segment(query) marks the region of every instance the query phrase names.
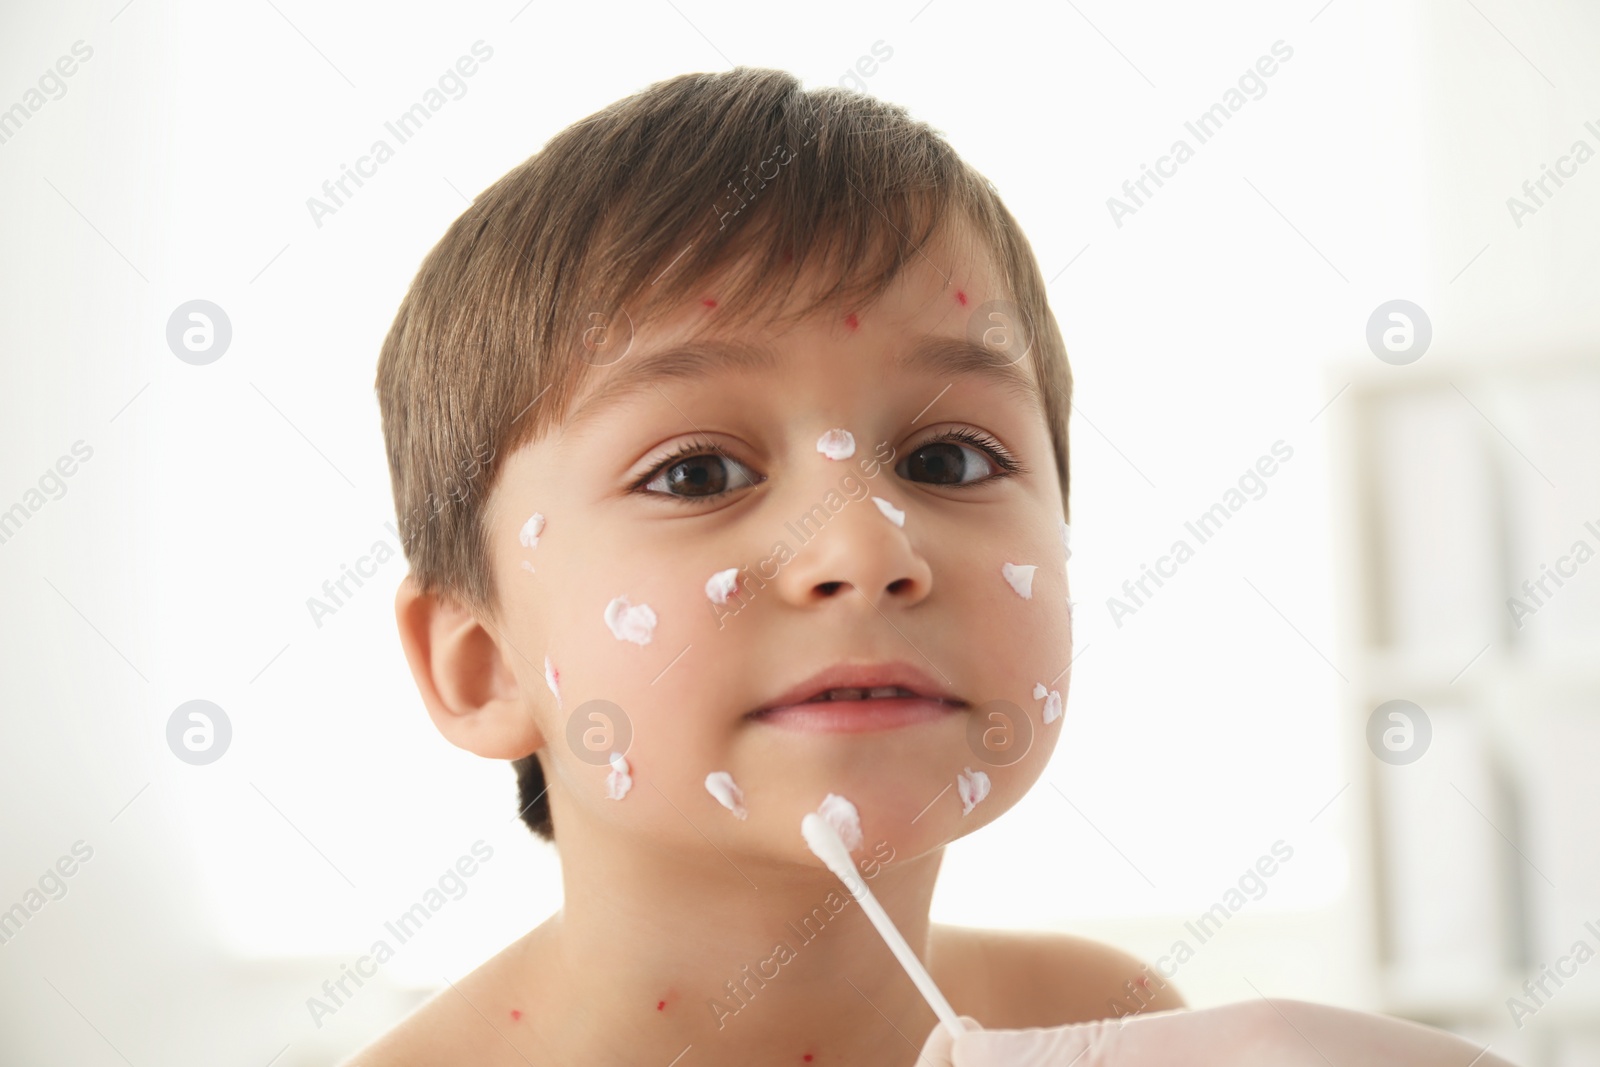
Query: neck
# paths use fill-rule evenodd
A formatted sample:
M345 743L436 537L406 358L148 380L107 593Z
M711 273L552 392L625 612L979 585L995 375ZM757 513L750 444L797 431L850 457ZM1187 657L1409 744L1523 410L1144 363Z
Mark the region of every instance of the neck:
M593 848L594 838L575 833L562 842L564 908L525 939L515 988L540 990L552 1051L573 1063L604 1049L601 1059L668 1064L692 1045L694 1063L911 1063L937 1019L848 890L827 869L705 851L687 855L640 842ZM887 844L857 850L858 870L923 963L929 956L929 904L943 850L912 860L898 860Z

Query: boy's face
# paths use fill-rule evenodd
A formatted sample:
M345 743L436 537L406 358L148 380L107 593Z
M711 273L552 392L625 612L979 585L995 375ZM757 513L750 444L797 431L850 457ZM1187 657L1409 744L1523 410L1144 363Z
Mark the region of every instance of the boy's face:
M507 456L488 511L493 574L503 604L497 642L540 741L559 841L606 831L694 851L708 839L723 850L814 864L799 831L800 820L832 791L859 809L866 853L885 840L904 858L919 855L991 820L1016 802L1041 774L1063 722L1044 723L1036 682L1066 695L1071 647L1059 485L1043 407L1000 377L1007 369L1024 386L1035 381L1024 338L991 331L994 373L979 373L969 360L898 366L926 343L982 337L988 302L1009 298L992 266L930 247L911 261L877 305L824 310L788 329L719 329L715 283L672 319L634 333L624 356L596 348L597 369L562 429ZM749 715L827 667L907 663L966 704L898 728L814 733ZM766 345L771 365L704 368L593 403L587 402L693 334L696 340ZM703 784L712 771L727 771L743 792L749 819L740 821ZM633 785L621 801L607 797L608 752L624 749ZM965 816L957 777L971 770L989 775L990 792ZM837 428L854 436L854 455L836 460L819 451L819 438ZM707 595L708 578L737 567L738 591L720 606ZM1026 599L1002 570L1005 564L1037 567ZM535 512L545 519L534 548L518 536ZM545 679L545 656L559 674L560 710ZM872 498L904 513L898 526Z

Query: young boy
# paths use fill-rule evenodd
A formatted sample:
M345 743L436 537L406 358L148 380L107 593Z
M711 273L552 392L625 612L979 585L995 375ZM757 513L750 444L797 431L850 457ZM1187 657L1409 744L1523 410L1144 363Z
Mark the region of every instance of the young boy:
M1176 992L1124 952L1073 936L1005 934L930 924L927 912L945 845L1002 815L1038 780L1058 739L1072 646L1066 568L1070 369L1034 255L994 189L904 109L840 89L804 90L785 72L744 68L664 80L570 127L480 195L426 258L383 347L376 385L410 573L396 599L401 641L430 717L450 742L482 756L516 762L525 823L561 850L563 909L426 1004L349 1062L363 1064L912 1064L937 1019L842 885L808 850L799 823L819 808L843 831L861 873L956 1010L989 1028L1047 1026L1183 1006ZM1041 871L1060 870L1041 841Z

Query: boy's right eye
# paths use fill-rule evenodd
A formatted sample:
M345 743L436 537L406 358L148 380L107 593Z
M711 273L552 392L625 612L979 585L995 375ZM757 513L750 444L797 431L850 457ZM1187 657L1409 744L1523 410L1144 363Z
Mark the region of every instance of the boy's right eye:
M656 467L636 487L637 491L667 496L681 500L696 500L716 498L735 489L757 484L763 479L752 477L747 467L718 450L707 451L705 444L691 444ZM729 467L737 468L730 474Z

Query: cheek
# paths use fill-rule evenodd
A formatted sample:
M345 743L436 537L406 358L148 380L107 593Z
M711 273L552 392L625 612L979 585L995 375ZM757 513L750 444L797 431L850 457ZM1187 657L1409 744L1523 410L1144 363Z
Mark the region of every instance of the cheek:
M960 656L958 664L989 684L990 692L970 696L1014 700L1018 691L1028 695L1036 682L1058 689L1061 682L1052 683L1072 659L1071 613L1064 555L1060 542L1031 538L1025 541L997 538L983 545L966 548L949 542L926 554L933 574L933 600L942 602L939 612L944 623L959 630L960 643L945 642L944 650Z
M676 820L652 785L681 807L686 796L698 802L705 774L719 768L718 731L726 735L743 711L736 695L749 689L748 669L730 635L720 631L704 586L706 578L687 560L587 559L562 567L550 611L549 653L557 672L563 708L555 724L567 732L551 741L568 748L567 718L586 709L598 709L604 720L584 745L624 744L633 787L621 802L630 809L617 815L640 816L644 807L659 807ZM591 752L578 753L572 789L604 797L610 767ZM545 649L529 649L527 655L539 665Z

